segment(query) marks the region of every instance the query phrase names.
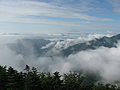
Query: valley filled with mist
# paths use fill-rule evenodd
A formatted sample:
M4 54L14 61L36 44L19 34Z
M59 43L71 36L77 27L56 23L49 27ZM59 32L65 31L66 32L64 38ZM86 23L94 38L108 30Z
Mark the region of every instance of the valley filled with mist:
M101 80L106 82L110 82L119 81L120 79L120 72L119 68L120 64L120 45L119 41L120 39L120 35L118 34L105 34L107 35L99 34L78 34L80 35L74 34L57 34L55 35L0 35L0 65L5 66L11 66L19 71L24 71L26 65L28 65L31 67L35 67L40 72L49 72L53 73L56 71L60 72L62 74L67 73L71 71L76 72L82 72L83 74L92 73L99 75Z
M120 0L0 0L0 90L120 90L120 28Z

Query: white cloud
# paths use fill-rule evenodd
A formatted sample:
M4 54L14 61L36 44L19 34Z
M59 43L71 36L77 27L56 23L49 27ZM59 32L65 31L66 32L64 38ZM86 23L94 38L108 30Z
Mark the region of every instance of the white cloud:
M18 22L22 21L26 21L26 18L22 18L25 17L28 15L39 16L53 17L62 18L77 18L82 20L93 21L111 21L114 19L108 18L100 18L91 16L81 13L77 12L73 9L74 10L70 10L70 8L64 7L60 7L54 4L50 3L41 2L30 0L32 1L28 0L13 0L15 1L11 0L1 0L0 3L0 21L6 21L10 22L14 21ZM61 23L61 21L48 20L45 19L43 22L43 23L47 23L47 24L51 21L52 24L57 23L55 24L59 24L62 23L60 24L64 23L62 24L70 23L71 26L72 22L64 22L64 21ZM34 22L38 23L39 21L41 24L43 19L41 20L33 19ZM32 19L31 18L27 18L28 21L32 21Z
M58 71L62 73L65 73L71 71L78 71L83 70L84 72L88 71L100 73L98 74L104 79L102 80L113 81L120 80L120 72L119 68L120 64L120 44L118 44L117 48L109 48L101 47L95 50L92 50L82 51L78 53L65 58L66 57L59 57L61 56L55 57L37 57L34 55L33 48L32 46L26 43L26 45L24 42L24 44L26 48L27 57L23 57L25 56L21 54L17 54L9 48L8 48L7 44L9 43L16 42L15 40L23 38L24 37L18 37L20 36L15 37L9 36L10 37L5 36L1 36L0 41L0 50L1 48L0 55L0 65L5 65L14 67L20 70L22 69L22 70L24 69L26 64L30 65L31 67L33 66L39 69L39 71L46 71L53 72Z

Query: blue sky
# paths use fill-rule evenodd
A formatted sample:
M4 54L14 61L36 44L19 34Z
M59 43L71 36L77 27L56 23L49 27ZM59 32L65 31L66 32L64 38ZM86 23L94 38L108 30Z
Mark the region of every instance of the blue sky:
M0 32L8 32L28 33L48 33L46 34L53 33L59 33L76 32L83 32L90 33L88 32L95 33L105 33L109 31L119 33L120 31L120 0L0 0Z

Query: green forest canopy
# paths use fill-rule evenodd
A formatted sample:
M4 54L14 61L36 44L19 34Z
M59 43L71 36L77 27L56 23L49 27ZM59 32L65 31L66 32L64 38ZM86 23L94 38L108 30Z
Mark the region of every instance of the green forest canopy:
M28 66L25 70L25 72L19 72L13 68L11 67L7 68L6 66L0 66L0 90L120 90L120 88L115 85L109 84L97 83L98 81L97 77L93 74L85 76L81 73L74 72L70 72L63 75L59 75L61 74L58 72L52 73L52 74L48 72L38 72L36 68L33 67L31 70Z

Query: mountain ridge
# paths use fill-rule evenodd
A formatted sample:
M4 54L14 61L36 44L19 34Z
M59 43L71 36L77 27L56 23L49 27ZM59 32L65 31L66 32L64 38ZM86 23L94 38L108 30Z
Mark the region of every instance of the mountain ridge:
M102 46L105 47L111 48L114 47L118 47L116 45L120 39L120 34L110 37L107 37L105 36L99 39L95 38L97 39L93 40L83 43L79 43L75 45L71 46L66 49L62 50L63 55L65 56L69 56L70 54L74 54L80 51L91 49L93 49L93 50L98 48Z
M113 47L118 47L116 46L118 42L120 39L120 34L116 34L118 35L115 35L111 37L104 36L101 38L95 38L95 39L82 42L78 40L78 42L74 44L73 42L68 42L67 44L66 40L50 41L51 40L41 39L36 38L38 39L33 38L35 39L30 38L32 39L26 39L18 40L18 41L14 43L10 43L8 46L14 51L18 54L21 54L26 57L31 55L32 54L33 54L38 57L42 57L47 56L47 57L56 56L60 56L62 55L63 57L67 57L72 54L75 54L81 51L90 50L94 50L98 48L103 46L104 47L112 48ZM67 46L67 48L63 48L66 46ZM54 44L51 44L52 43Z

